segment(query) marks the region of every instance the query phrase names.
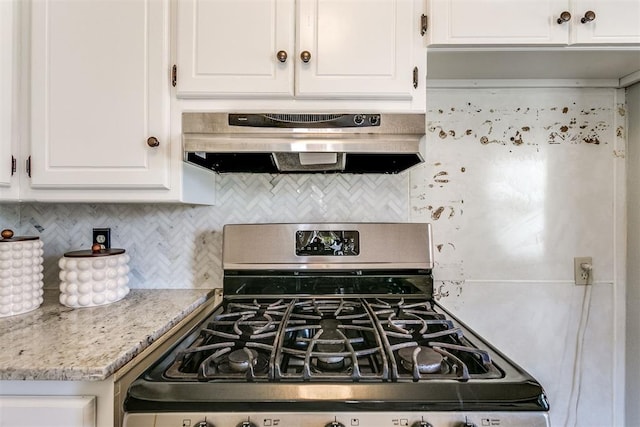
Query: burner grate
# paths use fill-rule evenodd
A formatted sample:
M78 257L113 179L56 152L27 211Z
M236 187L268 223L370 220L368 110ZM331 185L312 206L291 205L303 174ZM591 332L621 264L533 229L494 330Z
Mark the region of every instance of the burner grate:
M349 382L411 382L447 379L466 381L472 378L499 378L503 375L493 364L488 353L473 346L454 323L436 310L429 300L406 300L402 298L336 298L306 297L265 301L252 300L227 302L222 313L214 315L200 331L196 340L187 347L176 351L175 361L164 374L169 378L205 381L279 381L307 382L316 381Z
M276 379L281 380L316 381L322 380L343 381L378 381L388 379L386 358L373 321L359 299L319 299L311 298L296 303L289 319L293 320L303 318L309 322L302 326L291 327L286 325L277 350L276 361Z
M377 323L383 344L390 355L391 375L393 381L417 381L439 379L454 379L467 382L470 378L499 378L503 375L493 364L489 355L486 351L474 348L465 338L461 329L454 326L453 322L434 310L432 303L428 300L416 302L401 298L387 299L376 298L368 303Z

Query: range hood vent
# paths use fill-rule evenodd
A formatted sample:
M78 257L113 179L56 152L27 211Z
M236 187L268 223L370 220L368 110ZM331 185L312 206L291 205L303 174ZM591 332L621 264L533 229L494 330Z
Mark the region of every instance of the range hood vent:
M359 113L333 114L254 113L248 114L220 113L183 113L183 138L184 160L220 173L398 173L424 161L422 153L425 133L425 114L381 114Z

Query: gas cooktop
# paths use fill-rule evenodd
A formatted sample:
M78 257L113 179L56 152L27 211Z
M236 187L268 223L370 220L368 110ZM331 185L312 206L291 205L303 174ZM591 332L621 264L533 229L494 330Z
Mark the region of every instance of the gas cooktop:
M261 224L225 226L223 247L224 301L131 385L125 405L129 427L151 425L151 418L173 423L182 415L189 422L204 418L198 426L227 425L270 426L277 420L279 426L331 426L358 425L365 420L376 425L434 427L433 420L464 422L468 424L548 426L548 406L544 390L529 374L490 345L433 299L431 227L427 224L346 224ZM382 414L379 419L369 417L370 411ZM319 422L333 415L334 422Z
M489 353L474 346L444 313L428 300L399 298L304 297L272 299L235 299L226 303L222 313L213 315L199 331L195 340L186 347L176 350L173 363L164 373L164 377L179 380L218 381L228 380L265 381L354 381L378 382L401 381L426 381L436 379L453 379L464 381L474 378L500 378L504 375L494 364Z

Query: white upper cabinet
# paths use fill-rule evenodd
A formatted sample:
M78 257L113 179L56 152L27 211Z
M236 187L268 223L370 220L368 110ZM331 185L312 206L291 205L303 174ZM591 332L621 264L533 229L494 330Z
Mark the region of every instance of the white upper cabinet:
M572 13L574 17L573 25L574 33L571 41L580 44L640 44L640 0L580 0L572 2Z
M415 11L413 2L408 0L303 0L298 3L297 48L294 60L297 70L296 95L304 97L387 98L410 99L413 94L413 69L418 58L413 58L414 41L418 33L417 24L422 11Z
M169 189L170 173L168 0L133 0L123 1L101 0L35 0L31 6L31 111L30 124L31 188L113 188L117 189L146 188Z
M292 96L294 41L294 0L180 0L177 6L177 55L178 73L177 96L183 97L236 96L254 96L258 94L273 96Z
M430 0L428 19L430 44L469 44L563 44L567 42L569 31L568 24L559 24L555 21L563 11L562 1L554 0Z
M617 44L640 43L640 0L438 0L428 0L429 42L432 45L544 45L591 44Z
M1 0L0 5L0 201L17 199L17 177L12 169L18 158L16 138L16 106L15 102L16 98L15 88L18 86L15 72L17 63L16 56L16 0Z
M419 31L421 9L419 1L411 0L247 0L181 0L177 6L177 97L182 98L233 97L244 98L385 99L411 100L416 93L413 83L413 68L418 67L415 74L424 76L426 56Z

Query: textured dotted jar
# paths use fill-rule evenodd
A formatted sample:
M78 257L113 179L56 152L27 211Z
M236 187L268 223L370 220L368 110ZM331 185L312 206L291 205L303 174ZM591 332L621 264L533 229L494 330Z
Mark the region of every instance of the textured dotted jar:
M22 236L15 237L12 230L2 230L0 242L0 317L4 317L28 312L36 309L43 303L43 243L38 237Z
M128 284L129 280L128 276L129 270L128 264L129 258L124 249L100 249L100 245L94 245L91 250L84 250L65 253L63 258L59 259L60 275L60 303L66 306L74 308L97 306L112 303L120 300L126 296L129 292Z

